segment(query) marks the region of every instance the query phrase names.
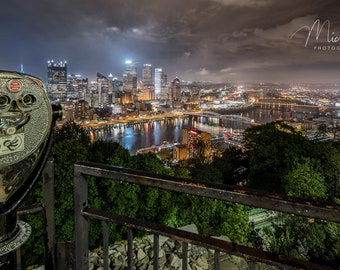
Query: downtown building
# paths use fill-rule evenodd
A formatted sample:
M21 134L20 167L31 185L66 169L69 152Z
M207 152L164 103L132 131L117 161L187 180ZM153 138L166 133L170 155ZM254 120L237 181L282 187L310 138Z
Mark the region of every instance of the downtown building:
M69 99L78 99L85 100L87 95L89 94L88 91L88 78L83 78L81 75L77 74L72 74L67 76L67 87L66 98Z
M85 99L88 92L88 79L83 77L78 74L72 74L68 75L67 68L67 62L63 61L56 63L52 60L47 62L47 79L48 77L47 85L47 89L48 95L51 100L70 100Z
M211 145L211 139L212 137L210 133L199 130L195 128L182 128L182 139L181 144L174 146L173 151L173 160L177 162L181 160L186 160L186 159L202 157L207 160L211 160L211 154L212 150Z
M167 100L170 98L168 93L167 80L167 76L164 72L162 68L155 68L155 98L158 99L163 100Z
M178 110L182 109L183 108L182 97L181 84L179 79L177 78L171 82L170 91L170 100L172 101L172 105L173 109Z
M96 93L98 96L98 104L95 105L98 105L93 107L100 107L102 108L107 106L107 105L112 103L112 96L110 100L109 93L109 79L104 75L98 72L97 73L96 79L97 85L97 89ZM112 95L112 90L111 92L111 97Z
M149 86L154 84L153 81L153 68L151 64L144 64L142 70L142 78L143 86Z
M137 67L135 62L131 61L126 61L125 64L126 64L125 69L123 76L123 88L124 94L122 98L122 103L125 104L129 104L133 103L136 97L137 91Z
M55 63L54 60L51 60L47 62L47 79L48 77L47 85L47 89L48 95L51 100L61 99L65 99L66 97L67 85L67 65L66 61L62 61L58 63Z
M142 81L140 85L140 87L138 87L137 98L135 101L147 101L154 100L155 98L155 94L153 76L153 69L151 64L144 64L142 70Z
M112 104L121 105L123 104L124 93L123 88L123 81L121 81L116 78L111 77L113 78L109 80L109 94L112 88Z

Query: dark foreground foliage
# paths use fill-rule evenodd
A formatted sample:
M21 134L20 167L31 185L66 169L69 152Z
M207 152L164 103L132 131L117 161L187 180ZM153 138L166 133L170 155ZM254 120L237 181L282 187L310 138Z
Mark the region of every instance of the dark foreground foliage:
M250 187L286 195L338 202L340 197L340 143L333 142L309 141L295 128L284 122L273 122L265 125L248 128L245 134L245 149L228 148L220 157L214 158L210 163L202 159L189 160L173 166L167 166L154 154L149 153L132 156L116 142L96 141L91 144L85 131L71 121L57 131L53 152L55 160L55 204L56 242L74 241L73 182L73 164L78 161L90 161L185 178L189 177L200 180L235 185L246 185ZM259 243L269 250L307 260L335 265L339 265L340 251L340 229L339 224L296 217L282 216L281 223L267 229L260 240L257 236L255 244L254 233L249 222L249 208L242 206L201 198L195 196L172 193L159 189L100 179L89 178L89 201L90 205L117 213L157 222L176 227L194 223L198 226L200 232L209 235L226 235L234 242L258 245ZM23 256L25 260L25 266L42 263L42 256L32 256L32 254L43 254L44 243L35 239L42 239L44 232L44 215L38 214L25 217L33 228L33 234L23 249ZM90 249L102 245L102 229L99 222L91 221L90 228ZM42 184L40 180L35 186L25 201L26 205L42 203ZM112 224L110 228L110 242L126 238L126 229Z

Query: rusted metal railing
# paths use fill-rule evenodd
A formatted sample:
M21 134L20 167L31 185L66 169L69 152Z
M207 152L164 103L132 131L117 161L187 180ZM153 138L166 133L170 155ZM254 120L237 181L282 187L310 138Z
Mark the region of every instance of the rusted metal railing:
M103 236L104 264L104 269L108 269L108 223L111 222L128 227L128 269L132 269L132 229L146 231L154 235L154 250L157 251L159 247L159 234L184 242L183 247L182 265L186 270L188 255L188 242L214 250L214 269L219 269L219 257L220 251L246 258L249 262L249 269L255 269L255 262L261 262L287 269L329 269L324 265L319 265L306 261L302 261L279 254L275 254L246 246L173 228L163 225L116 214L99 209L95 209L88 205L88 189L86 176L91 176L158 188L170 191L200 196L227 202L237 203L249 206L326 220L340 223L340 205L326 204L297 198L280 196L238 187L197 181L165 176L134 170L87 162L75 163L74 172L75 189L74 187L76 232L75 253L76 270L88 269L89 264L88 245L88 218L94 218L102 221L103 227ZM158 258L154 257L153 268L158 269Z

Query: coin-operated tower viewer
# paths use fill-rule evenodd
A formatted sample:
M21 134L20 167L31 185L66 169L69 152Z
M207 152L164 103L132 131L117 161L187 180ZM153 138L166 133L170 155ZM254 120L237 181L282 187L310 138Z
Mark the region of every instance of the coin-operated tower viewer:
M15 250L21 246L29 237L31 230L30 226L26 223L17 219L16 212L18 206L21 202L43 170L44 165L48 157L52 142L51 138L54 125L56 119L62 117L62 110L61 106L55 105L51 105L42 82L38 78L25 74L6 71L0 71L0 269L14 269L15 259Z

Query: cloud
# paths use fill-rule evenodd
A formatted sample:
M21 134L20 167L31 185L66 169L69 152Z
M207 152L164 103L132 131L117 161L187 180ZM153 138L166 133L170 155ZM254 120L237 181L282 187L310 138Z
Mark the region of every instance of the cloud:
M237 38L243 38L248 36L248 34L246 31L242 31L236 32L235 30L232 34L232 37Z
M120 30L119 28L115 26L110 26L112 27L107 27L105 30L108 32L116 33L121 31Z
M220 72L223 73L228 73L233 69L230 67L226 67L228 68L221 69Z
M319 52L303 46L306 39L306 31L300 31L290 40L289 36L304 25L311 25L318 16L322 20L328 19L332 24L331 30L340 35L337 12L339 3L331 0L314 0L312 5L309 0L287 0L283 1L263 0L138 0L71 0L46 1L36 0L25 1L19 0L6 1L0 12L0 31L2 35L0 49L1 69L23 65L29 73L29 66L35 66L34 75L46 78L46 60L53 58L57 60L68 60L69 72L86 70L89 77L99 71L104 74L111 72L114 76L122 77L124 59L128 57L135 58L140 64L149 63L162 68L168 73L169 81L177 74L185 74L186 78L205 76L222 80L234 74L236 76L256 74L250 77L272 77L273 70L279 70L283 78L295 66L301 68L301 74L306 74L309 66L317 66L322 74L325 66L337 61L340 51L332 52ZM299 73L296 67L295 74Z
M214 1L222 4L227 6L231 6L248 7L260 7L269 5L273 2L270 0L212 0Z
M202 76L209 75L209 71L205 68L201 68L198 72L195 73Z

